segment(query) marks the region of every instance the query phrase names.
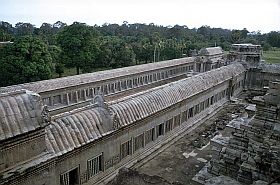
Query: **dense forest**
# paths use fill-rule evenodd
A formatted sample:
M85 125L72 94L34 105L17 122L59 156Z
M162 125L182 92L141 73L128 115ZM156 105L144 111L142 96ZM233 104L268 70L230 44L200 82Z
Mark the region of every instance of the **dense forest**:
M96 25L92 26L83 23L75 22L69 25L60 21L53 24L44 23L38 28L30 23L24 23L20 22L14 25L0 20L0 86L4 86L53 78L56 74L61 77L67 69L75 69L76 74L90 72L102 69L108 69L177 58L189 56L192 50L204 47L220 46L227 51L232 43L246 43L261 44L264 50L268 50L272 47L280 47L280 32L275 31L265 34L256 31L250 32L245 28L241 30L231 30L206 26L190 29L186 26L174 25L176 26L161 26L153 24L129 24L124 21L122 25L114 24L105 24L101 26Z

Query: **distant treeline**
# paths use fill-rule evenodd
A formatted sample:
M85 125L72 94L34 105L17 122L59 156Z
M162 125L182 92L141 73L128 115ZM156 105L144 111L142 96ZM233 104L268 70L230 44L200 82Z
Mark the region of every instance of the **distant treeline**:
M59 21L53 24L43 23L39 29L30 23L25 23L19 22L13 27L11 23L0 21L0 42L10 41L14 43L0 43L0 86L29 82L51 78L54 73L58 73L60 77L64 72L65 68L76 68L77 74L81 73L90 72L100 68L105 69L123 67L137 64L153 62L177 58L190 55L192 50L197 50L203 47L220 46L227 51L232 43L246 43L261 44L264 50L268 50L271 47L280 47L280 32L275 31L265 34L258 32L250 32L245 28L241 30L231 30L206 26L190 29L186 26L174 25L176 26L161 26L153 24L129 24L124 21L122 25L114 24L105 24L101 26L96 25L92 26L83 23L75 22L71 25Z

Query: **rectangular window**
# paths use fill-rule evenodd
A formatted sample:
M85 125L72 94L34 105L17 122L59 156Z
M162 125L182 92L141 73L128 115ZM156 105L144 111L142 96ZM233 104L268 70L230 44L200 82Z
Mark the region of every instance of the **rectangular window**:
M166 133L172 130L173 128L172 124L173 126L173 118L172 118L168 120L167 120L165 124L165 133Z
M148 84L148 76L145 76L145 81L144 79L145 84Z
M79 101L81 98L81 94L79 89L78 91L77 89L75 99L76 97Z
M140 85L143 85L144 81L143 83L144 80L144 77L142 75L140 78Z
M164 123L162 123L156 126L156 136L158 137L162 135L164 135Z
M121 82L120 81L116 83L116 89L117 91L121 91Z
M122 81L121 83L121 87L122 89L126 89L127 88L126 85L126 81Z
M103 153L102 153L96 157L94 157L94 158L87 161L88 179L89 178L90 178L95 175L98 174L98 173L103 171Z
M182 121L183 122L187 121L187 111L184 111L181 113Z
M132 88L132 80L129 80L128 83L128 88Z
M199 104L198 104L194 106L196 107L195 108L194 113L195 115L199 113Z
M214 102L215 104L218 100L218 94L215 94L214 97Z
M60 185L77 185L81 184L79 182L79 169L78 167L65 173L60 175Z
M156 129L153 128L145 132L145 144L147 144L153 141L154 141L155 137L154 139L154 130Z
M75 92L71 92L67 95L69 95L69 102L75 102Z
M204 102L201 102L200 105L200 111L203 111L205 109L204 104Z
M213 105L214 101L214 96L212 96L210 100L210 105Z
M155 72L153 75L153 81L157 81L156 74Z
M43 104L46 105L50 106L51 104L51 98L49 97L45 98L43 98Z
M188 118L190 118L194 116L194 110L193 112L194 108L193 107L189 109L188 112Z
M87 89L89 88L85 89L85 95L86 97L85 98L89 97L89 89Z
M138 78L134 78L136 79L133 79L133 86L138 86Z
M226 94L228 97L229 93L229 88L227 88L226 90Z
M94 95L94 90L95 89L91 88L89 90L89 95L88 96L92 98Z
M180 119L180 115L181 114L177 115L174 117L174 127L176 127L180 125L181 123Z
M157 79L160 80L161 80L160 75L160 73L157 73Z
M61 95L55 95L57 96L53 96L53 105L56 105L61 103Z
M77 91L78 100L83 100L84 98L84 93L83 89L81 89Z
M171 69L169 72L170 76L174 75L173 74Z
M209 97L206 101L206 107L208 108L210 104L210 100Z
M94 87L93 96L98 94L98 93L100 89L100 87Z
M63 94L62 97L63 100L62 101L63 104L67 104L68 103L67 96L68 96L67 93L65 94Z
M164 72L161 72L161 79L162 79L166 78L164 76Z
M222 96L222 92L219 92L218 95L218 102L220 100Z
M139 149L144 147L144 134L145 133L141 134L135 137L134 140L134 151L140 150Z
M131 140L127 141L125 143L121 144L121 152L120 150L121 154L121 159L125 158L127 156L132 154L132 144Z
M103 91L104 95L107 95L108 93L108 85L103 85L102 88L103 86Z
M109 91L110 93L114 93L115 91L115 84L113 83L109 85L111 86L108 87L110 87Z

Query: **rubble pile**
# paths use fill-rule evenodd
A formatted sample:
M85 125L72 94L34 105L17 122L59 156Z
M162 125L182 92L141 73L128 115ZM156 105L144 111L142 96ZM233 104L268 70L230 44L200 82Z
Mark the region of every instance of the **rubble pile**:
M169 182L163 178L159 176L151 176L146 174L140 173L138 171L128 168L122 168L114 179L106 185L182 185L181 183L177 182Z
M268 183L279 182L280 178L280 81L273 82L270 82L268 91L266 95L253 98L253 103L256 104L256 114L252 118L244 119L237 119L232 121L228 126L232 129L232 133L230 137L223 137L219 135L215 136L211 141L212 147L212 157L208 171L209 172L215 175L225 175L236 179L240 182L247 184L251 184L255 181L261 180Z
M224 130L226 126L233 118L240 117L243 115L244 115L245 108L243 104L232 104L227 107L223 114L216 118L215 117L214 123L210 125L204 130L198 134L201 137L198 137L194 140L192 141L192 145L197 148L201 148L206 145L210 141L208 140L219 134L219 131Z

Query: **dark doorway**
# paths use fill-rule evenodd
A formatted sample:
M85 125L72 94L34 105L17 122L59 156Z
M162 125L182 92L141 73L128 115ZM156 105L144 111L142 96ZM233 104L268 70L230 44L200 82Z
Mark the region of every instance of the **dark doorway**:
M69 185L78 185L79 183L78 168L76 168L70 171L69 172Z

